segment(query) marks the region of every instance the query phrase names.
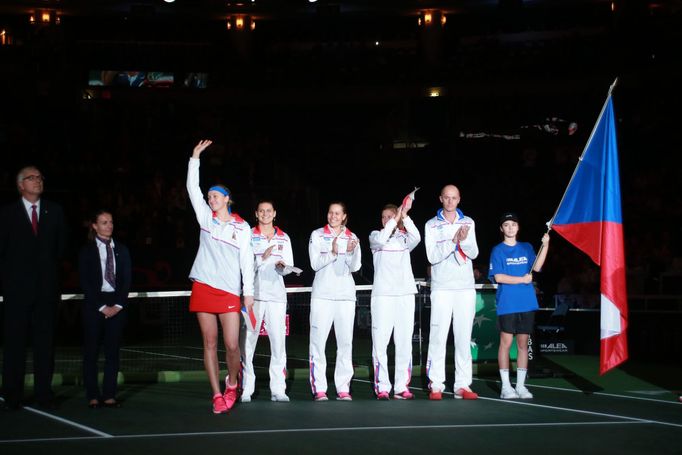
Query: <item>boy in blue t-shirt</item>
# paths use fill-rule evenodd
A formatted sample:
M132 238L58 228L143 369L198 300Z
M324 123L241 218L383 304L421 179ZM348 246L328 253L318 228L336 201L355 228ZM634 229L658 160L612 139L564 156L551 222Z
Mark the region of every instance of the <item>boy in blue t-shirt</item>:
M537 259L531 244L524 242L517 242L516 238L519 230L518 216L510 212L503 215L500 219L500 230L503 236L503 242L495 246L491 253L489 275L498 285L496 299L500 340L498 355L498 361L502 382L501 399L530 399L534 397L525 386L528 362L528 339L534 325L534 311L539 308L533 285L532 271L539 272L546 259L549 243L549 236L546 232L542 239L542 248ZM509 352L515 334L518 349L517 364L517 378L516 389L512 388L509 377Z

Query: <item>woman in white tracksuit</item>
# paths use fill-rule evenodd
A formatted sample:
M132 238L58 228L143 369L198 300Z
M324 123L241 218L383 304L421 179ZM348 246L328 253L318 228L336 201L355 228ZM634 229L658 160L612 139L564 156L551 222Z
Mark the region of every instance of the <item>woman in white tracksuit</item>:
M415 396L407 389L411 379L412 359L412 339L413 331L416 287L410 261L410 253L420 242L421 236L413 221L407 215L409 208L403 206L399 207L389 204L384 207L381 218L383 230L371 232L369 240L373 256L374 274L371 302L372 337L373 345L372 352L374 371L374 388L377 399L386 401L392 388L388 371L387 348L392 332L395 346L395 378L394 399L411 399Z
M271 401L288 402L289 399L285 392L286 386L286 355L285 344L287 296L283 278L287 273L284 266L293 266L293 254L289 236L274 224L276 213L272 201L260 201L255 214L259 224L251 230L251 244L255 257L255 293L254 312L256 323L254 327L247 316L244 344L242 402L250 402L255 386L255 374L253 364L253 359L262 321L265 320L270 346L271 355L269 368Z
M356 298L355 285L352 274L361 268L361 254L358 237L346 228L347 216L345 204L338 202L330 204L327 216L327 225L312 232L309 244L309 253L312 269L316 272L312 287L310 318L310 338L309 357L311 390L316 401L327 401L326 363L325 346L332 324L334 325L337 347L335 374L335 384L338 400L351 401L350 382L354 373L352 361L352 345Z

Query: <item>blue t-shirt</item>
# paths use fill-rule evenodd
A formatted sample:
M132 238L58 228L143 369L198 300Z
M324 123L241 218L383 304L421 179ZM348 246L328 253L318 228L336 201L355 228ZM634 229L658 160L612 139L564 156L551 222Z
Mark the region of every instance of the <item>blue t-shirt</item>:
M502 242L494 247L491 253L489 273L489 277L494 280L494 274L503 274L520 277L530 272L532 266L535 259L535 254L531 245L525 242L517 242L513 247ZM505 284L499 283L496 296L497 311L498 315L538 310L538 303L533 284Z

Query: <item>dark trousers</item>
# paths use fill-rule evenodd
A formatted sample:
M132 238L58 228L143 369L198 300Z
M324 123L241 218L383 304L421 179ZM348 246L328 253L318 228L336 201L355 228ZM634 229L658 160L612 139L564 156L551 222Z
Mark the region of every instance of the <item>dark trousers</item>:
M4 348L2 373L3 377L3 393L6 403L11 406L19 405L23 399L24 386L26 367L26 354L29 337L32 339L33 357L34 386L35 398L38 403L46 403L51 401L54 397L51 386L54 369L54 332L56 309L57 304L53 299L35 298L27 301L6 297L4 304Z
M107 318L95 308L87 307L83 311L84 341L83 360L83 374L87 400L100 399L106 400L116 398L117 384L117 379L120 363L120 349L123 330L126 319L126 311L122 310L112 318ZM98 361L100 346L104 348L105 361L102 388L102 394L99 393L98 380ZM107 300L104 296L100 305L105 305Z

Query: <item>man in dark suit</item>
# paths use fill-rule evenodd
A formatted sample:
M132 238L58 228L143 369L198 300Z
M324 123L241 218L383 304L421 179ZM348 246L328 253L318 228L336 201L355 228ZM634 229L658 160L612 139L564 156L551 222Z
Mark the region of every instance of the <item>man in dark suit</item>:
M59 296L59 274L60 260L65 249L66 229L63 211L59 205L41 198L44 181L41 171L32 165L20 170L17 176L17 186L22 199L4 207L0 213L0 270L4 301L4 354L2 371L3 385L2 392L6 407L19 410L23 396L26 356L29 332L31 333L34 359L34 389L36 402L42 406L54 406L54 397L51 385L54 367L54 332Z

